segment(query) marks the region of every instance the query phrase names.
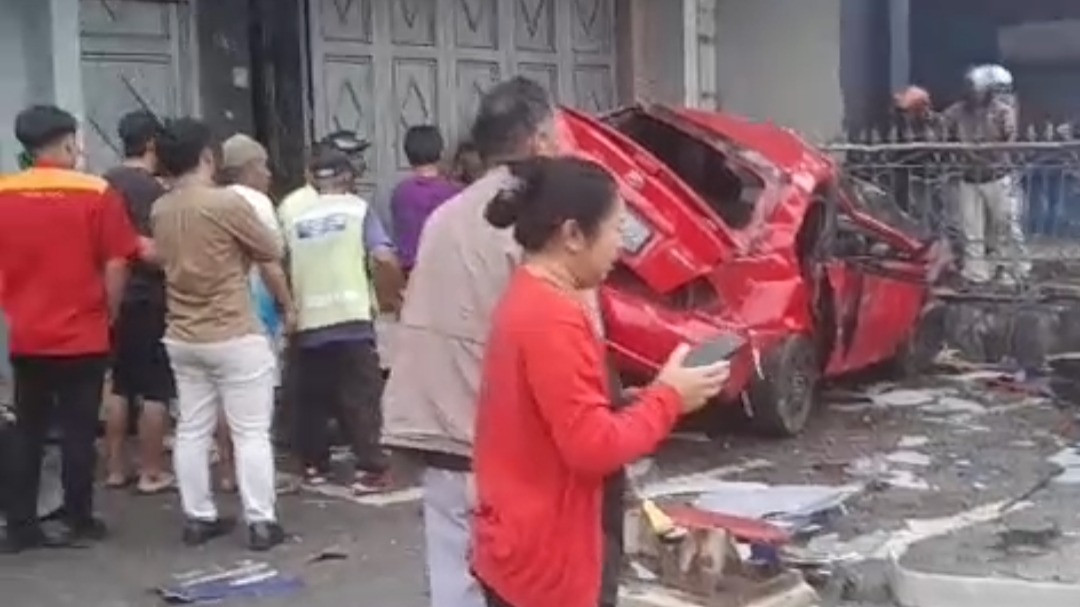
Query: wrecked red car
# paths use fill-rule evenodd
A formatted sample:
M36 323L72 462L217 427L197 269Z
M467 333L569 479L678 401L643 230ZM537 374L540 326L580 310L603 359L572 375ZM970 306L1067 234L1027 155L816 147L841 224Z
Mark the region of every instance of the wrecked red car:
M931 348L920 328L930 309L930 285L942 247L880 218L860 186L845 178L837 163L790 131L771 124L750 122L727 114L656 106L632 106L597 118L567 109L560 116L561 135L570 148L605 165L618 179L629 210L624 229L624 255L600 294L609 345L620 371L632 381L651 378L678 342L702 343L723 334L737 335L742 343L732 358L732 375L720 401L742 407L756 429L775 436L798 434L808 421L820 381L892 361L905 366L926 359Z

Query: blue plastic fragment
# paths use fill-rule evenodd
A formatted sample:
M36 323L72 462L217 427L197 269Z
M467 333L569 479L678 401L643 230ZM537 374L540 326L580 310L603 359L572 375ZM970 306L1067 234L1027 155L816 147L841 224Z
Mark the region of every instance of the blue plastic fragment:
M304 588L304 581L296 576L287 576L265 565L253 565L247 564L228 571L224 571L158 588L157 593L169 604L203 604L218 603L232 599L253 599L289 596L297 593Z

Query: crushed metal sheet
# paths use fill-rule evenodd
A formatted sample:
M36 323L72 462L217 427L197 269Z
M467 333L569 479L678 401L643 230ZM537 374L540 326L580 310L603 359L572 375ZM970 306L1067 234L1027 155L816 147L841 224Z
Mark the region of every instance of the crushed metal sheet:
M888 462L895 464L924 467L922 466L928 466L932 463L932 459L928 456L920 452L909 450L899 450L886 455L885 458Z
M699 473L674 477L661 481L650 483L645 483L640 492L641 497L651 499L681 495L693 495L705 493L711 489L725 484L724 478L751 471L770 468L774 465L767 460L757 459L741 463L717 468Z
M933 488L930 484L910 470L896 467L884 456L879 454L856 459L846 468L846 472L853 477L859 479L876 483L883 483L894 488L918 491L927 491Z
M1076 446L1071 446L1066 448L1049 458L1049 462L1057 465L1065 470L1053 481L1060 484L1080 484L1080 449Z
M879 407L919 407L933 403L938 398L938 394L931 390L900 389L870 395L871 400Z
M915 449L926 446L930 441L929 437L923 436L903 436L899 441L897 445L899 449Z
M966 415L975 416L985 414L988 409L982 404L972 400L957 397L947 396L939 399L936 402L920 407L921 411L931 414L944 415L948 416L955 415Z
M770 485L759 483L743 483L731 482L720 484L700 496L694 503L694 507L705 511L770 521L796 527L803 526L817 514L840 508L847 500L862 490L862 485L850 485L835 487L816 485Z

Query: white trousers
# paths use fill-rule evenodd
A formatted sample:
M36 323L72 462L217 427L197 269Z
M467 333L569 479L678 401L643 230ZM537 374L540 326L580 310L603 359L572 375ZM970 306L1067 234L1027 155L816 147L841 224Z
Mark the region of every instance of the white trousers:
M235 451L236 476L244 510L244 517L248 523L275 521L275 469L270 434L273 406L275 358L267 338L262 335L250 335L228 341L202 344L165 340L177 387L179 416L174 447L174 461L183 510L187 517L202 520L212 520L218 517L210 482L210 450L213 442L219 407L224 409Z
M958 186L958 216L964 242L964 255L962 273L971 282L986 282L993 279L999 268L1015 280L1023 280L1030 270L1020 214L1021 198L1018 185L1010 175L1001 179L984 183L960 182ZM987 258L992 252L999 261L991 263Z
M486 603L479 585L472 575L469 563L469 553L471 538L471 517L474 503L472 473L426 468L423 475L423 505L428 579L431 599L431 607L485 607Z

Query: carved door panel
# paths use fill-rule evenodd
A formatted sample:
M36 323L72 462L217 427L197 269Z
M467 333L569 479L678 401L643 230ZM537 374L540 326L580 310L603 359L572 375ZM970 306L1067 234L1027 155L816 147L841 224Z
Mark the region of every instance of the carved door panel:
M389 189L408 166L402 148L403 133L412 125L426 123L439 125L450 146L468 135L480 96L497 81L521 73L547 86L558 101L593 111L607 110L615 103L614 0L310 0L311 54L314 135L318 136L336 128L354 128L372 141L365 188L384 212Z
M85 111L83 135L89 170L100 172L116 164L122 158L122 148L117 139L116 129L119 118L131 110L146 109L164 118L191 113L195 110L196 93L191 85L193 64L189 54L189 7L185 4L165 4L138 2L131 0L81 0L80 19L82 58L82 77Z
M376 153L378 149L378 124L376 92L378 88L375 37L375 21L374 6L372 0L311 0L310 7L311 43L312 48L310 69L314 94L313 131L316 138L337 130L351 130L375 144L365 153L370 172L364 177L364 188L367 194L374 190L380 163Z

